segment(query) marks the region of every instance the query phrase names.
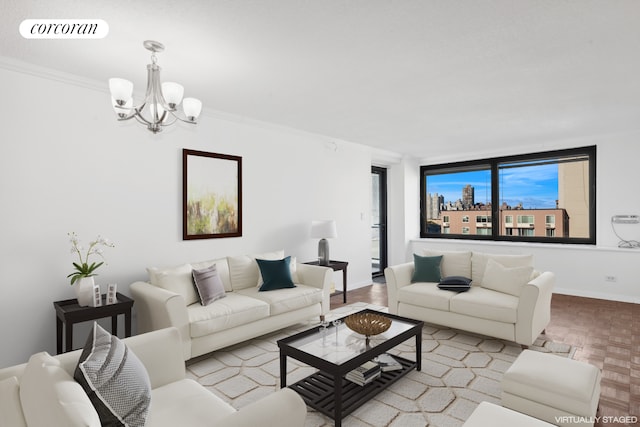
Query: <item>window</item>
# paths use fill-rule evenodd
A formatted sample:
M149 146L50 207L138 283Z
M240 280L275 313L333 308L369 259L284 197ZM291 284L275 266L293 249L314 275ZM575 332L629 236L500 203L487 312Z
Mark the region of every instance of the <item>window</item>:
M517 224L530 225L534 225L534 216L532 215L518 215L517 218Z
M421 166L421 237L453 238L539 242L595 244L595 190L596 146L586 147L439 165ZM471 232L470 223L475 224L475 232Z

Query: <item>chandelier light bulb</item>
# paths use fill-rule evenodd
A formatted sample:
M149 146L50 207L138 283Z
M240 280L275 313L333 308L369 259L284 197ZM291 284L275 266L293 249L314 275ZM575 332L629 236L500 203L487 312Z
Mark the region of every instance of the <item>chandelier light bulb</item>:
M125 79L119 78L109 78L109 85L112 97L114 98L117 104L123 106L127 103L128 100L131 100L133 91L133 83Z
M165 120L166 118L165 110L161 104L152 103L148 105L149 107L150 113L153 121L159 123ZM156 111L157 109L157 113L156 115Z
M183 107L185 115L190 122L195 122L200 114L202 109L202 103L200 100L193 98L184 98L183 103Z
M175 109L177 105L179 105L182 100L184 93L184 87L178 83L172 82L166 82L162 84L162 91L164 98L170 108Z

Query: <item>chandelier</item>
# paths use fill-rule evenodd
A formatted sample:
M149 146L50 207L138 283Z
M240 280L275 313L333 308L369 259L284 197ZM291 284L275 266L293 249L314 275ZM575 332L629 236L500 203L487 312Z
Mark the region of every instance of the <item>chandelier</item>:
M147 65L147 86L144 100L137 106L133 106L133 83L127 80L119 78L109 78L109 84L112 100L112 104L119 121L129 120L134 118L154 134L162 131L162 128L174 124L177 120L195 125L202 108L202 103L197 98L183 98L184 90L183 86L174 82L160 83L160 68L157 64L156 53L164 51L164 45L156 41L146 40L143 44L146 49L152 52L151 59L152 63ZM179 116L177 107L182 103L184 118Z

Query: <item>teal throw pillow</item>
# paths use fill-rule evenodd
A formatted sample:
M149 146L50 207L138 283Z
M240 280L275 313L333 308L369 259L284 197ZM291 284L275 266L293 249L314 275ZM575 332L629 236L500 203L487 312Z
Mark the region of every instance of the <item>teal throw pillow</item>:
M412 279L412 283L419 282L432 282L437 283L441 281L441 272L440 265L442 260L442 256L421 256L414 254L414 273Z
M291 257L289 256L279 260L268 260L256 259L263 279L263 284L260 286L259 291L268 291L272 290L297 287L293 282L290 267L290 263Z

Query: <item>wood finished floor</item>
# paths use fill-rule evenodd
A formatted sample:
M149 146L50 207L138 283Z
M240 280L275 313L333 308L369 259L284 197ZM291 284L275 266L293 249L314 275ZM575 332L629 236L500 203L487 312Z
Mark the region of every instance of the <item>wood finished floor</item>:
M636 304L554 294L551 305L551 321L545 332L554 340L578 347L574 358L594 365L601 369L602 373L600 407L600 416L604 417L640 417L640 305ZM348 304L355 302L365 302L383 306L387 306L386 284L377 283L347 292ZM331 309L345 305L342 301L342 295L333 295L331 299ZM615 422L610 418L607 423L597 423L596 427L638 425Z

